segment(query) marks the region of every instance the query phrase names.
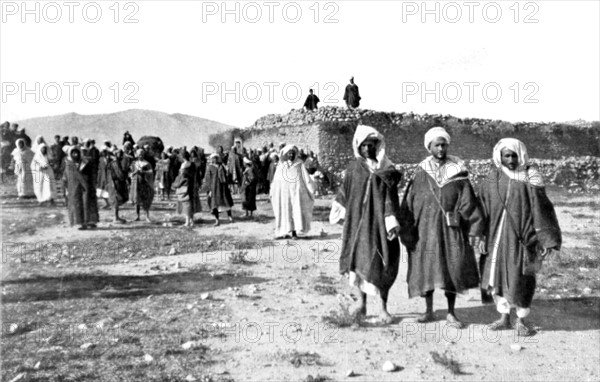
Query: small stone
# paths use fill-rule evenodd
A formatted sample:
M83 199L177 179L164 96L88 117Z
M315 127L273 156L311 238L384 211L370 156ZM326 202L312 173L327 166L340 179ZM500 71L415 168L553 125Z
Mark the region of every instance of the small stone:
M202 293L200 296L201 300L203 300L212 299L212 295L211 294L207 292L208 293Z
M151 363L154 359L151 355L147 354L145 354L144 357L144 361L147 363Z
M592 289L588 287L585 287L582 292L584 296L585 295L590 295L592 293Z
M346 373L346 377L352 377L356 376L356 375L352 369L351 369Z
M41 361L38 361L34 366L33 368L36 370L39 370L41 366Z
M193 382L198 380L191 375L187 375L189 376L186 376L185 380L189 382Z
M187 350L194 349L196 346L196 342L194 341L189 341L185 343L180 346L185 350Z
M80 348L84 350L90 349L95 347L95 344L91 343L85 343L81 345Z
M168 253L169 256L175 255L177 252L176 248L171 248Z
M24 379L26 375L26 373L20 373L12 379L11 378L10 382L15 382L20 381Z
M393 372L397 371L398 367L394 363L390 361L386 361L382 366L382 370L385 372Z
M513 352L518 352L522 350L522 346L519 344L511 344L511 346L510 347Z

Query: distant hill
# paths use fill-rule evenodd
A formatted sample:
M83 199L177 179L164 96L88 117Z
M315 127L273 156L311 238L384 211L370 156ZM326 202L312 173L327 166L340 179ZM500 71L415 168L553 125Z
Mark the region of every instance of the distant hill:
M136 141L144 135L159 136L166 146L170 145L191 147L195 145L211 151L209 143L209 135L225 131L236 127L210 120L183 114L170 114L148 110L133 109L116 113L92 115L80 115L75 113L53 116L34 118L18 121L19 127L26 129L26 133L33 139L38 135L43 135L47 142L53 142L53 136L57 134L62 135L77 136L84 139L90 137L95 139L98 146L103 140L108 139L121 147L123 133L128 130Z

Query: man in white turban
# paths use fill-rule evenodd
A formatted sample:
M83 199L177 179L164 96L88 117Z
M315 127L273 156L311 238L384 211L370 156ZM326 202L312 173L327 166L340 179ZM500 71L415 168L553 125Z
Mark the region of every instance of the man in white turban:
M345 219L342 237L342 250L340 258L340 273L348 275L350 284L357 287L360 296L358 304L353 310L354 315L366 316L367 294L378 300L379 310L379 319L381 323L388 324L392 322L392 318L387 309L388 292L397 277L400 254L400 246L397 235L400 229L398 186L401 176L389 159L385 156L385 144L383 136L371 126L358 125L353 140L354 160L350 162L345 172L344 180L337 197L333 203L330 215L330 224Z
M433 293L436 288L444 289L448 304L447 322L460 328L464 325L456 316L454 309L456 294L479 286L479 273L473 247L477 237L481 236L484 228L482 213L468 176L468 172L461 159L447 154L450 137L446 130L440 127L434 127L425 134L424 145L431 155L421 162L405 193L401 208L401 216L414 221L414 227L400 236L409 253L408 276L409 297L424 296L426 303L426 311L417 321L426 322L435 320L433 309Z
M297 232L308 233L311 225L314 200L315 185L310 176L303 163L298 157L298 150L296 146L290 144L285 146L281 151L281 162L276 168L270 191L270 196L276 221L275 236L280 238L285 237L297 238Z
M527 336L533 333L524 320L529 314L536 286L536 273L541 265L542 259L555 250L560 250L562 240L561 232L553 205L546 195L543 180L539 172L530 165L526 147L521 141L511 138L506 138L499 141L493 152L493 159L495 166L482 184L479 196L484 213L486 230L484 239L480 244L481 254L491 253L491 260L484 256L485 261L482 276L482 288L487 288L492 294L496 303L497 310L501 315L500 319L490 325L490 330L510 329L510 310L516 309L517 320L514 327L518 335Z

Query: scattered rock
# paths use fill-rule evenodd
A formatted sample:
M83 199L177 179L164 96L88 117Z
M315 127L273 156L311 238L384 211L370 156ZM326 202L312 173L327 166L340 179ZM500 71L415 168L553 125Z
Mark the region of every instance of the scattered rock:
M189 382L193 382L198 380L191 375L187 375L189 376L186 376L185 380Z
M200 296L201 300L203 300L212 299L212 295L211 294L207 292L208 293L202 293Z
M147 363L151 363L154 359L151 355L147 354L145 354L144 357L144 361Z
M38 361L34 366L33 368L36 370L39 370L41 367L41 361Z
M588 287L585 287L582 292L584 296L585 295L590 295L592 293L592 289Z
M10 382L15 382L19 381L24 380L25 376L26 378L26 373L19 373L19 374L9 381Z
M511 343L510 348L513 352L518 352L522 350L522 346L519 344L512 344Z
M94 348L96 345L92 343L88 343L90 342L86 343L85 343L80 346L81 349L85 350Z
M346 373L346 377L352 377L356 376L356 375L352 369L351 369Z
M181 346L184 350L188 350L196 348L198 344L194 341L189 341L181 345Z
M386 361L382 366L382 370L385 372L394 372L398 370L398 366L394 364L394 363L390 361Z

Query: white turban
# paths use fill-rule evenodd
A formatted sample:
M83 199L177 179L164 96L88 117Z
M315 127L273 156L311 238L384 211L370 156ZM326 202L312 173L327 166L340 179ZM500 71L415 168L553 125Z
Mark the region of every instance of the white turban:
M376 151L376 157L377 161L375 164L375 169L385 168L392 164L391 163L385 153L385 143L383 135L371 126L362 125L358 125L354 135L352 143L353 147L354 154L356 158L362 158L362 155L360 153L360 146L363 142L369 138L373 138L377 140Z
M493 160L496 167L501 168L502 164L501 159L501 152L503 149L507 149L517 154L519 162L519 167L523 167L529 164L529 158L526 147L521 141L513 138L504 138L499 141L494 148L493 153Z
M424 140L424 145L427 150L429 150L429 146L432 141L439 137L444 138L447 142L449 145L451 140L449 135L445 129L441 127L434 127L430 129L429 129L425 135Z

